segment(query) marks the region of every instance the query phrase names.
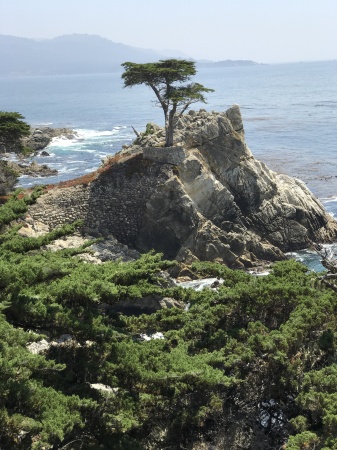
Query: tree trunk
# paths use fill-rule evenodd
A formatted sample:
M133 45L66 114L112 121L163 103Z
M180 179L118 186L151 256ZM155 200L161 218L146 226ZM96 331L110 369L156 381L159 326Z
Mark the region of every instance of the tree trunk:
M175 104L169 112L166 122L165 126L166 132L166 138L165 147L169 147L173 146L174 132L174 119L176 111L176 106Z

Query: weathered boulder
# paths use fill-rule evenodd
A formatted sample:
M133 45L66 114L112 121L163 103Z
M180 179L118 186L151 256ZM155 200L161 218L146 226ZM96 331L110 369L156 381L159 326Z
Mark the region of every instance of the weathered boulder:
M233 267L248 267L264 260L272 261L284 258L284 252L305 248L313 241L329 242L337 238L337 224L301 181L273 172L263 163L255 159L245 142L241 115L239 106L235 105L224 113L200 111L183 115L177 122L174 147L167 148L158 147L164 138L164 129L151 127L151 132L139 136L133 145L126 147L106 164L100 174L96 174L88 184L79 183L76 187L58 189L40 198L30 211L34 218L53 226L78 218L84 219L84 232L96 235L113 235L121 243L142 252L154 249L163 253L165 257L188 262L195 260L216 260Z
M24 221L22 221L22 227L18 230L18 234L23 237L27 237L27 238L43 236L49 232L49 227L45 224L41 222L37 221L34 221L30 218L28 218Z

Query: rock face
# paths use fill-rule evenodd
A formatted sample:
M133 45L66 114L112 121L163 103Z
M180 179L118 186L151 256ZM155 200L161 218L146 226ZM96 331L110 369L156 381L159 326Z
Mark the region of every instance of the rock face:
M205 260L217 260L233 267L248 267L261 260L273 261L284 258L284 252L305 248L313 241L331 241L337 238L337 224L324 210L321 204L300 181L269 170L264 163L256 160L245 143L243 125L239 107L235 105L224 113L200 111L191 111L178 120L175 135L175 147L163 148L164 130L155 126L147 128L152 132L142 134L133 144L112 158L93 181L68 188L59 188L40 198L30 211L32 217L53 226L79 218L84 220L84 231L93 234L114 235L120 242L143 252L153 249L164 253L165 257L191 262L196 259Z

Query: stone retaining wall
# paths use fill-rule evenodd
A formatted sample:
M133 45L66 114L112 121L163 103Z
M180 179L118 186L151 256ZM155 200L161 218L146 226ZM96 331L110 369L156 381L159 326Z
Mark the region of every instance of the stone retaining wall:
M171 167L161 164L157 164L151 161L143 159L142 155L138 155L121 164L114 164L108 171L104 172L94 181L87 185L55 189L39 198L37 204L31 207L29 213L33 218L47 224L52 228L65 223L70 223L77 219L84 220L83 231L91 235L114 235L122 244L133 245L141 225L147 201L159 183L164 183L167 178L167 170Z
M29 215L35 220L45 223L52 229L66 223L71 223L79 219L83 219L87 216L88 210L88 203L90 196L90 186L79 185L73 187L53 189L39 198L36 203L29 208Z
M178 146L176 147L148 147L143 149L143 155L144 159L152 160L152 161L174 165L178 165L182 163L186 157L186 152L183 147Z

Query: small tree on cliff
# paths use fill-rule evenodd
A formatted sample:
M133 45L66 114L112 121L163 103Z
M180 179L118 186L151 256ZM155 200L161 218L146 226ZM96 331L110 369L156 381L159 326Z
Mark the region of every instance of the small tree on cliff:
M0 111L0 152L12 152L19 153L24 151L24 147L22 143L22 138L29 135L30 127L27 123L23 121L24 117L20 113L16 112L12 112Z
M23 138L29 135L30 131L30 126L22 120L24 117L20 113L0 111L0 154L8 152L25 153L29 150L25 148L22 142ZM11 191L17 181L18 175L10 166L8 162L0 159L0 195L4 195Z
M137 85L144 84L152 89L157 97L158 105L162 107L165 119L165 129L166 135L165 146L169 147L173 145L173 135L176 118L181 116L192 103L201 102L206 103L204 93L213 91L213 89L209 89L198 83L192 83L186 84L196 72L194 61L172 59L168 59L153 63L148 63L142 64L138 63L126 62L122 64L125 70L122 76L124 83L124 87L131 87Z

